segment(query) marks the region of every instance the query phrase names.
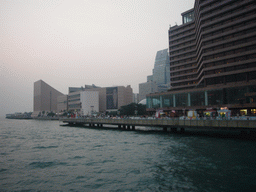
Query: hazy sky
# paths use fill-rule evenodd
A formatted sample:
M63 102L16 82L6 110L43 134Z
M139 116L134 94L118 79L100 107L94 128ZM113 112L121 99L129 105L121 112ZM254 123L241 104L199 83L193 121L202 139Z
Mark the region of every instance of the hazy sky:
M146 77L152 74L156 52L160 50L168 48L168 31L169 25L181 24L181 13L194 7L194 0L0 0L0 116L16 112L33 111L33 83L41 79L62 93L67 94L69 87L79 87L89 83L104 87L117 85L124 86L131 85L134 93L138 93L138 84L146 81Z

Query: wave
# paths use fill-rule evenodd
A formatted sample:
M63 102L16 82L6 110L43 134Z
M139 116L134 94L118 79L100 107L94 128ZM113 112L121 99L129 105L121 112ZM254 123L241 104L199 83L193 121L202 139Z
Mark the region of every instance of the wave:
M54 148L58 148L58 146L49 146L47 147L43 146L39 146L37 147L33 147L33 149L47 149Z
M61 162L51 162L53 161L47 162L42 162L38 161L40 162L33 162L28 165L31 166L34 168L43 168L41 169L54 166L63 165L67 165L67 163Z

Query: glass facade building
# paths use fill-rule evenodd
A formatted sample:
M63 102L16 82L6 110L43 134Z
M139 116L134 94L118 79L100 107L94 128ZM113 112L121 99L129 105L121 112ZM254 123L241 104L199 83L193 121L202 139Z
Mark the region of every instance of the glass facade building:
M170 85L170 65L169 60L168 49L163 49L165 50L158 51L156 55L154 67L153 72L153 81L157 83L156 84L160 86L163 85Z

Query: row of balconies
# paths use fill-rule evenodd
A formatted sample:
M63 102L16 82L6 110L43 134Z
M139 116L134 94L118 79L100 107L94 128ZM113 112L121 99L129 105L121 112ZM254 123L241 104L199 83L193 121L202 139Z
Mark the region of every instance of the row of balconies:
M242 41L240 41L243 38L248 38L254 34L247 34L246 36L242 36L235 38L235 40L239 41L241 42L239 43L241 44L237 44L234 46L226 47L222 49L221 48L221 53L226 52L231 50L235 50L240 48L242 43ZM205 52L201 55L205 57L213 55L220 53L220 51L218 48L217 50L213 50ZM250 41L246 43L243 43L243 47L248 47L246 46L254 45L253 41L255 41L255 40L254 36L253 38L250 38ZM231 39L226 42L224 41L218 43L212 44L215 46L213 47L219 46L219 44L225 45L223 44L231 42L235 43L234 40L234 39ZM188 65L188 63L186 62L184 62L180 64L171 65L170 67L175 70L176 67ZM181 58L181 60L185 60L191 57L188 56L186 57ZM175 60L171 60L171 63L180 61L179 60L178 58L175 62ZM206 46L208 47L204 47L209 49L210 45ZM193 57L195 55L194 53ZM196 68L198 67L197 65Z
M204 75L216 74L231 71L231 72L234 71L241 70L249 68L253 68L256 63L256 56L255 58L251 58L253 59L239 61L227 64L224 64L214 65L210 67L205 67L201 70L199 75L195 75L198 73L196 72L187 74L186 76L182 75L175 75L177 76L171 75L171 82L174 83L179 83L185 81L191 80L196 81L198 80L198 76L200 77L204 72ZM174 80L177 78L181 78L179 77L184 77L184 79L180 79Z
M236 29L238 30L232 30L232 29L229 31L223 32L225 33L213 34L209 34L209 37L205 38L204 37L204 41L209 41L207 42L213 41L213 37L214 38L216 39L216 35L218 35L217 38L220 34L222 35L221 39L222 37L221 43L219 40L219 44L224 42L222 41L225 40L225 36L226 38L227 36L226 40L227 38L228 40L228 35L234 34L232 35L234 36L240 32L242 31L246 31L247 29L252 27L250 24L250 26L246 26L238 28ZM174 55L171 56L178 56L182 54L185 54L183 53L178 53ZM185 48L183 47L181 47L180 50ZM173 52L177 51L175 50L171 51ZM253 18L249 18L250 19L254 20L253 19ZM256 26L256 21L254 25ZM252 16L255 17L256 17L256 15ZM233 39L230 39L231 40L233 41ZM248 17L247 19L248 21ZM231 36L229 37L231 38Z
M197 35L197 39L196 39L198 43L196 43L198 48L201 48L195 50L199 50L198 51L196 55L198 55L197 63L198 63L196 67L194 66L192 67L198 68L200 69L196 70L202 74L201 70L203 65L205 62L203 59L206 54L207 56L207 53L204 54L202 51L204 51L204 47L202 47L202 43L203 43L208 40L210 41L211 40L215 39L221 35L225 35L232 34L235 32L241 31L241 27L243 31L247 29L244 28L252 26L246 26L242 28L240 25L239 28L236 24L240 23L241 24L251 20L251 19L255 18L255 15L250 15L250 17L244 17L246 18L241 17L241 15L247 13L243 10L238 11L240 12L235 12L231 15L232 16L228 15L225 17L219 17L219 19L213 21L204 25L204 26L211 25L218 22L222 22L226 20L231 17L238 16L240 15L240 19L235 21L231 22L228 26L233 26L238 28L235 31L232 27L231 31L223 33L215 34L211 34L212 36L205 38L201 41L202 35L209 33L214 33L214 31L221 30L224 28L224 32L227 27L227 25L219 26L213 29L210 29L210 31L205 31ZM233 5L228 8L230 9L238 7L237 3ZM239 2L240 6L252 1L243 2L244 2L240 3ZM223 11L216 12L215 10L214 15L215 15L219 13L223 13ZM251 11L252 10L256 8L253 7L249 7ZM216 54L218 54L220 50L216 50ZM234 41L234 37L229 40ZM202 19L201 17L199 23L203 20ZM230 50L230 47L226 49L226 50ZM219 44L224 43L219 41ZM213 45L208 45L209 48ZM180 60L173 60L175 62ZM195 6L197 6L197 3L195 3ZM200 26L194 26L198 28ZM243 37L237 37L241 39ZM210 55L213 52L209 52ZM205 16L204 20L207 19ZM178 65L182 65L184 64L180 64ZM208 8L210 9L214 8L212 7L213 8ZM227 10L226 10L224 11L229 11ZM176 69L175 72L177 72Z
M216 13L215 11L213 15L212 16L218 17L213 20L212 18L210 22L208 21L206 20L210 18L204 18L200 19L205 23L201 25L201 27L202 29L207 26L213 26L215 22L216 23L220 22L225 21L228 19L236 19L235 17L239 15L241 16L244 14L248 14L249 11L254 9L252 8L254 7L248 7L245 9L246 8L241 5L244 5L248 2L244 2L244 3L239 5L239 7L236 3L234 6L230 7L230 9L234 9L238 7L239 9L244 9L242 12L238 10L236 11L232 14L228 14L226 10L222 10ZM195 31L191 30L185 32L174 35L173 36L170 32L169 34L169 38L173 41L174 41L186 38L187 35L188 36L193 32ZM185 35L186 33L186 36L183 36ZM219 15L222 14L224 15ZM237 19L239 19L238 17ZM181 35L179 34L183 34ZM253 12L252 13L253 15ZM219 16L216 16L217 15Z
M201 40L197 43L197 47L201 47L202 40L201 42ZM202 37L201 36L201 32L200 34L197 38L201 39ZM224 19L224 20L228 18L223 17L222 19ZM218 19L217 21L213 21L215 22L219 22ZM200 17L199 24L201 20L201 19ZM253 9L252 7L251 9ZM237 14L239 14L238 12ZM211 22L210 24L212 24ZM230 25L232 25L231 23ZM226 11L227 11L227 10L226 9ZM215 14L216 14L216 13L215 12ZM233 14L233 16L234 16L234 15ZM247 19L248 21L248 18ZM200 30L199 29L199 31L200 31ZM211 38L211 37L210 36L210 38ZM198 41L198 40L197 39L197 41ZM200 51L200 50L199 49L199 51Z
M238 62L243 62L247 63L247 60L254 59L254 57L248 57L243 60L241 59L236 61L234 58L234 56L233 54L231 55L219 58L217 58L206 61L203 62L203 65L200 65L200 66L198 69L197 66L193 66L189 68L184 68L179 70L175 70L171 71L171 77L173 78L180 77L186 75L191 75L198 74L199 77L205 69L204 69L207 65L207 63L212 64L216 63L220 63L218 68L222 68L223 66L223 64L225 64L225 67L227 64L232 65L228 63L227 62L231 62L231 59L234 59L233 65L235 65L237 61ZM254 49L250 50L246 51L248 52L236 53L236 58L241 58L242 56L251 55L255 54L255 53ZM183 74L175 75L175 73L180 72L182 72L183 70ZM253 62L254 62L254 60L250 61ZM223 62L219 62L222 61L224 61ZM214 65L217 66L219 65ZM252 42L251 44L253 44ZM193 72L190 72L191 71Z
M214 44L210 45L208 45L205 47L203 48L208 48L208 50L211 45L217 46L221 44L227 44L231 42L235 43L234 40L239 41L241 42L239 43L242 43L241 39L245 38L249 38L249 37L254 35L254 33L250 33L252 34L247 34L244 36L237 37L234 39L235 38L227 39L227 41L221 41L220 43L220 41ZM221 53L222 52L231 50L238 49L241 47L241 44L240 44L235 45L237 46L227 47L223 49L221 49ZM207 56L217 54L220 52L220 50L214 50L216 51L211 51L203 53L202 56ZM253 41L254 40L255 42L255 38L251 38L250 41L244 44L243 43L243 47L249 46L254 44ZM184 63L182 64L175 65L175 67L178 66L180 66L184 65ZM174 67L174 66L172 66L170 67ZM183 57L182 59L184 59ZM196 67L198 67L197 65ZM256 36L256 33L255 34Z
M244 73L248 73L255 72L256 74L256 67L253 68L241 69L242 70L232 71L227 72L212 74L208 75L204 75L200 78L199 82L198 80L194 80L194 82L192 78L188 83L188 81L178 82L176 83L182 85L176 85L171 89L182 89L186 88L197 87L202 81L206 79L220 77L230 75L232 75ZM171 83L171 86L173 86L173 83Z

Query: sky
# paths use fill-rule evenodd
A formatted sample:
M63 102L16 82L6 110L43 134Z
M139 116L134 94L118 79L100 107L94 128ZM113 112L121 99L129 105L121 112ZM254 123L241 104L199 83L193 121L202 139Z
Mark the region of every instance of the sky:
M40 79L64 94L68 94L68 87L79 87L94 84L101 87L122 86L131 85L134 93L139 93L139 83L146 82L148 75L152 75L152 71L157 51L168 48L168 32L169 26L180 25L182 21L181 13L194 7L194 0L70 0L0 0L0 117L8 113L33 111L33 84Z

